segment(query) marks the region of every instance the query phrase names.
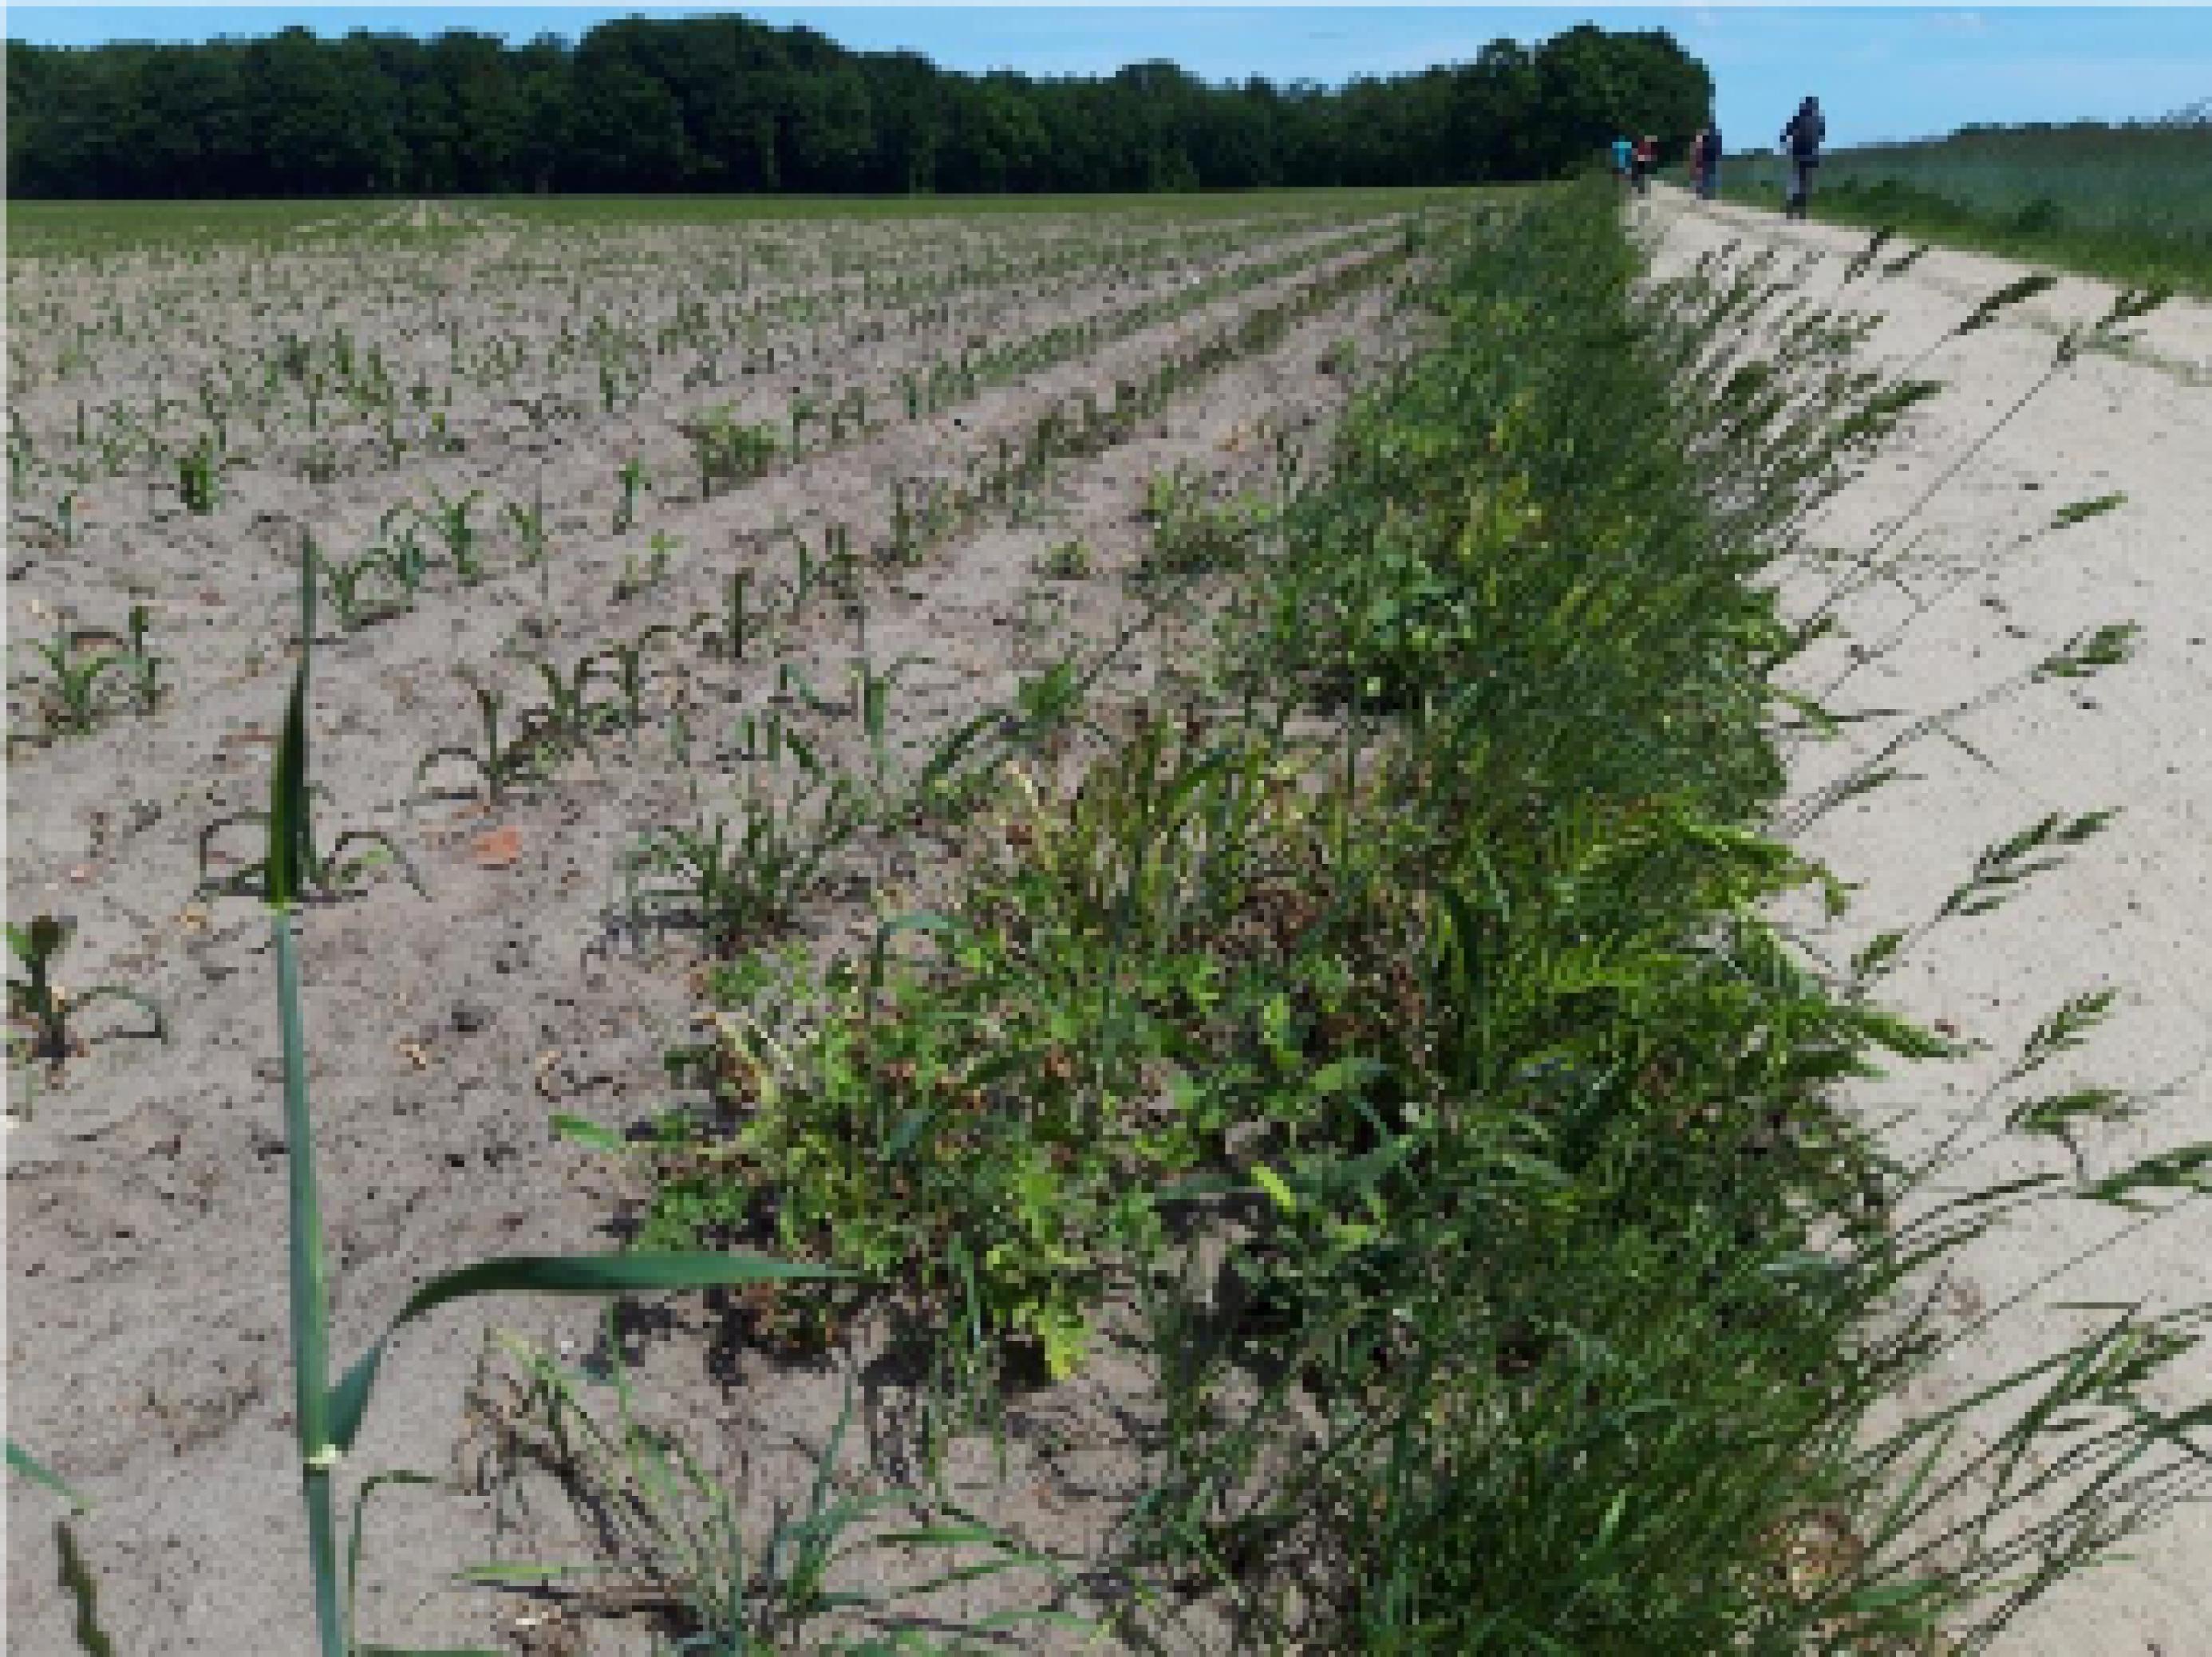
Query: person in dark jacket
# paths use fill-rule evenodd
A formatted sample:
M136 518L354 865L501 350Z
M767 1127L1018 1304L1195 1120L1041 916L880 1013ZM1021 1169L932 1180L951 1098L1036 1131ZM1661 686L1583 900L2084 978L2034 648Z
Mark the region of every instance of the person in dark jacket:
M1807 215L1813 175L1820 162L1820 150L1825 140L1826 124L1817 98L1808 95L1782 131L1779 142L1786 148L1791 161L1793 182L1785 209L1786 215L1802 220Z
M1711 200L1717 197L1723 139L1717 125L1709 125L1700 131L1693 143L1691 160L1697 195L1702 199Z

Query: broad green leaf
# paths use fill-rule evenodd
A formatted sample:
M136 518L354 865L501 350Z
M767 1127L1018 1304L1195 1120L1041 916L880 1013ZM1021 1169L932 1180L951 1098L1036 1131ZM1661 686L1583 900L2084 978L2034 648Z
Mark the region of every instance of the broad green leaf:
M602 1296L702 1289L776 1281L810 1281L850 1278L850 1272L710 1253L672 1252L564 1257L519 1256L479 1262L442 1274L417 1290L377 1340L331 1392L331 1443L341 1452L349 1451L362 1423L385 1348L401 1326L453 1301L483 1295L512 1293Z
M1334 1060L1314 1074L1308 1086L1316 1098L1328 1098L1361 1091L1389 1073L1388 1066L1370 1058L1354 1055Z
M294 906L305 883L307 861L307 672L304 658L289 698L284 728L272 776L264 900L274 910L287 911Z
M1288 1184L1273 1168L1263 1163L1254 1163L1252 1171L1255 1179L1284 1215L1295 1215L1298 1206L1297 1199Z
M620 1132L586 1119L565 1114L556 1114L550 1120L555 1135L596 1150L618 1154L633 1150L637 1148Z

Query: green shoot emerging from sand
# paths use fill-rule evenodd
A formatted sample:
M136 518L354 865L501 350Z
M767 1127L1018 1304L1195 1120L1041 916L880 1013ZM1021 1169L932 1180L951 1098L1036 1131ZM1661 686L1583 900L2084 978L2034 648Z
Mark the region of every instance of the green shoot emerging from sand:
M662 1253L568 1257L515 1257L481 1261L438 1274L408 1299L380 1338L333 1384L330 1377L328 1288L308 1093L304 1014L295 932L300 905L311 889L317 864L310 826L308 694L313 649L313 571L302 557L303 644L272 776L266 853L256 892L269 911L276 980L289 1193L289 1261L295 1417L320 1657L349 1657L358 1648L351 1623L351 1575L341 1575L333 1508L334 1477L360 1429L387 1345L403 1325L453 1301L474 1296L523 1292L603 1296L823 1277L818 1269L708 1253ZM356 1504L351 1560L358 1566L361 1508Z
M24 1058L44 1064L53 1073L82 1047L81 1039L72 1035L72 1020L88 1006L102 999L125 1002L147 1015L155 1039L167 1040L167 1023L159 1005L141 992L120 985L105 984L75 992L58 984L53 977L53 962L74 930L72 922L42 913L26 925L9 924L5 929L9 947L23 976L9 976L8 992L12 1047L19 1042Z

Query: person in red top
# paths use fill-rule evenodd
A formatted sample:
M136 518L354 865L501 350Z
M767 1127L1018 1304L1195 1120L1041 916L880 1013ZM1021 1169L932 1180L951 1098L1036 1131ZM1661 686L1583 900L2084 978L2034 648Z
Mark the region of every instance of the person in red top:
M1647 194L1650 177L1656 166L1656 143L1655 136L1646 135L1636 143L1632 156L1632 175L1635 187L1638 194Z

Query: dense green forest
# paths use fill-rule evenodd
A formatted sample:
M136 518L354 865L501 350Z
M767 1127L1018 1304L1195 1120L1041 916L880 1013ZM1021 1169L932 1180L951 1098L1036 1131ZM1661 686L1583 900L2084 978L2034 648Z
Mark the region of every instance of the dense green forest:
M453 31L433 39L361 33L327 41L296 27L265 39L61 49L8 42L8 191L21 197L222 197L525 191L872 192L1123 191L1280 185L1427 185L1535 179L1576 170L1620 129L1685 137L1703 120L1712 93L1708 72L1663 32L1615 33L1583 25L1532 47L1499 39L1470 63L1342 86L1210 85L1165 62L1133 64L1108 77L1035 79L1012 72L958 75L912 53L855 53L805 27L775 28L735 16L605 22L574 44L550 36L518 47L483 34Z

